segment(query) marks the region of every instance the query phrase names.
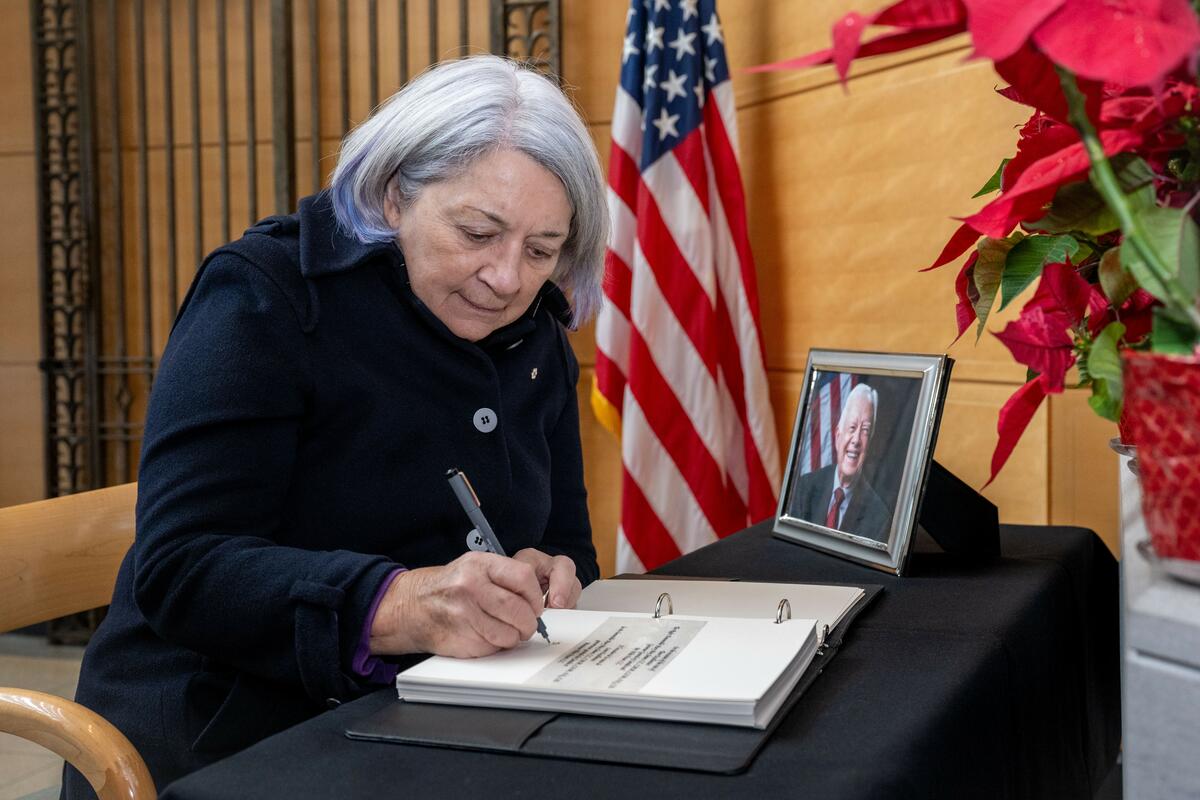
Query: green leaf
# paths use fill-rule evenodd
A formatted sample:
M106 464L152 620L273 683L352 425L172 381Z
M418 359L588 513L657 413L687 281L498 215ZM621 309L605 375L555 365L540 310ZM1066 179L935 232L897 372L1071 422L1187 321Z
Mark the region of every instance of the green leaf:
M1154 182L1155 176L1148 164L1139 157L1127 153L1113 156L1110 160L1118 181L1129 202L1135 210L1154 206L1156 202L1156 195Z
M1152 348L1154 352L1166 354L1183 355L1191 355L1197 344L1196 331L1186 322L1181 321L1172 314L1168 308L1156 307L1153 312L1153 324L1151 336Z
M1113 306L1120 306L1138 287L1137 282L1131 274L1121 266L1120 246L1107 249L1100 259L1098 269L1099 281L1104 294Z
M1120 419L1122 404L1122 398L1114 394L1108 381L1101 379L1092 382L1092 394L1088 399L1088 403L1098 416L1116 422Z
M1118 322L1112 322L1103 329L1091 343L1086 359L1086 373L1092 379L1093 394L1089 399L1089 403L1099 416L1115 421L1119 416L1123 392L1122 367L1118 347L1125 330L1125 324Z
M1114 383L1119 387L1122 381L1122 366L1118 350L1119 344L1127 328L1123 323L1114 321L1108 324L1092 341L1087 356L1087 372L1094 378L1104 379Z
M1070 257L1074 257L1080 248L1078 242L1070 236L1029 236L1016 243L1007 255L1001 280L1002 302L1000 307L1001 311L1026 288L1040 276L1044 265L1051 263L1061 263Z
M1181 297L1193 302L1200 287L1200 234L1195 223L1183 209L1151 207L1135 211L1135 221L1144 236L1144 243L1155 251L1168 271L1167 279L1177 283ZM1150 271L1132 244L1128 240L1122 248L1121 262L1133 275L1140 285L1158 299L1169 302L1171 288Z
M988 194L1001 188L1002 172L1011 159L1003 159L993 175L988 180L981 189L974 194L972 198L976 198Z
M1119 220L1108 208L1100 194L1085 180L1064 185L1058 189L1045 216L1024 226L1031 230L1056 234L1076 231L1092 236L1100 236L1120 228Z
M1005 239L985 238L977 244L978 256L973 269L973 278L977 294L971 298L978 319L977 332L977 342L985 330L985 325L994 303L999 288L1008 252L1025 236L1019 232L1015 232Z
M1066 233L1075 231L1092 236L1100 236L1118 229L1120 225L1119 219L1109 209L1103 198L1090 182L1085 180L1066 184L1058 189L1046 215L1034 222L1025 224L1028 229L1049 233ZM1134 210L1155 205L1154 175L1144 160L1129 154L1119 154L1110 160L1121 187Z

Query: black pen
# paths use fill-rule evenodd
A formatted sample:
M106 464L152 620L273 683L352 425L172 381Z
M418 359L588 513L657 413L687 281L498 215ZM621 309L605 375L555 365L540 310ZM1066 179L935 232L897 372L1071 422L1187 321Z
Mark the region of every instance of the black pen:
M464 473L455 467L446 471L446 477L455 495L470 521L475 527L473 533L477 533L490 551L501 556L507 555L483 513L477 495ZM550 644L546 627L540 616L537 620L537 632Z

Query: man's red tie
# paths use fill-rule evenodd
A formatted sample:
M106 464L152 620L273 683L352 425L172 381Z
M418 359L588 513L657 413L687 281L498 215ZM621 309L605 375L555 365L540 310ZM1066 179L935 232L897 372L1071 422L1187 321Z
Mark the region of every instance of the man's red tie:
M839 486L835 488L833 500L828 511L825 523L826 527L834 529L838 528L840 506L845 496L843 488Z

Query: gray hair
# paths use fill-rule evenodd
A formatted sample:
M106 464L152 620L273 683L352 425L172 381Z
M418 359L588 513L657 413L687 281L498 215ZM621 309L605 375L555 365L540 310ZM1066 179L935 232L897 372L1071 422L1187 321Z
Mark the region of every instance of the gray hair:
M862 397L870 402L872 411L871 422L872 427L874 427L878 404L878 394L873 388L864 383L859 383L852 388L842 406L838 422L838 427L840 431L849 408L856 397Z
M557 86L540 73L498 56L482 55L437 64L410 82L345 137L329 190L340 227L363 243L392 240L396 235L385 220L384 205L390 185L405 203L412 202L425 186L455 177L476 159L503 147L522 152L561 179L572 209L571 227L552 278L572 298L572 324L576 327L599 310L608 220L605 183L594 145L579 114Z

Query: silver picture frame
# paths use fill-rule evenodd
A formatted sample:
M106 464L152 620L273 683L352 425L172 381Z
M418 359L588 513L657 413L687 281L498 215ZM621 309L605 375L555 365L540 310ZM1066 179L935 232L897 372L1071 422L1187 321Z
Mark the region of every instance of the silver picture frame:
M890 353L816 349L810 351L792 434L773 530L775 536L899 576L904 572L918 524L920 506L929 472L953 360L945 355Z

